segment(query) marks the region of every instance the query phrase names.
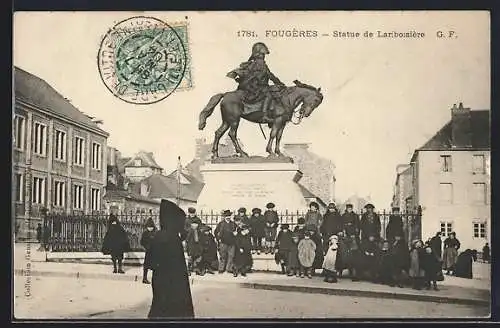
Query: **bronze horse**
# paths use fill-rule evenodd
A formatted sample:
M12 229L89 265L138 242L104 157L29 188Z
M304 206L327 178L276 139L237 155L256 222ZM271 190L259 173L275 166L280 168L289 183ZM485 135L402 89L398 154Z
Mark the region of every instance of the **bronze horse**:
M271 113L272 122L263 122L263 113L260 111L247 114L243 113L244 104L242 100L244 95L243 91L239 90L213 95L199 116L199 131L205 128L207 119L213 112L218 103L221 102L221 109L222 123L215 133L215 138L212 148L212 158L218 158L218 146L221 138L229 128L229 135L234 145L236 152L241 156L248 157L248 154L242 150L237 139L237 131L241 117L251 122L262 124L267 123L271 129L270 137L266 149L269 155L275 155L282 156L280 149L280 142L286 124L293 119L295 113L298 113L299 120L305 117L309 117L313 110L321 104L323 99L321 88L316 88L295 80L294 82L295 86L287 87L281 92L281 96L275 100L274 108ZM275 151L272 152L273 140L276 140ZM301 103L301 108L296 112L295 110Z

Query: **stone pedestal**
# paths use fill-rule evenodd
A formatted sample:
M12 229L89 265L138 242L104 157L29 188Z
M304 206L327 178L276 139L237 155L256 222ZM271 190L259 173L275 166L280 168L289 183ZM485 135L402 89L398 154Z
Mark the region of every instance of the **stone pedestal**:
M246 207L248 215L253 207L261 208L264 212L267 202L274 202L278 211L304 211L307 207L307 203L297 183L302 175L297 165L289 162L220 162L206 164L199 169L204 178L205 185L198 199L197 208L203 211L219 211L225 209L236 210L240 207Z

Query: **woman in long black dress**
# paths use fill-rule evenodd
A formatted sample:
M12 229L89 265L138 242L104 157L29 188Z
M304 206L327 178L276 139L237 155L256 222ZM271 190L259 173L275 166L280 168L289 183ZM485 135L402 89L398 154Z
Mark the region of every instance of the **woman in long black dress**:
M186 238L185 233L184 225L186 214L175 204L166 200L162 200L160 208L160 231L157 232L151 244L151 258L153 270L152 286L153 292L153 298L148 318L194 318L194 313L192 299L182 241Z

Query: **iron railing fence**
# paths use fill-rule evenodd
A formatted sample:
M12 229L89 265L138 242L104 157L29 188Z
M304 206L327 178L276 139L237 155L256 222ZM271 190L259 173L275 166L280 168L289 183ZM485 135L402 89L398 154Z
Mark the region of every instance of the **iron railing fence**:
M102 244L106 231L109 215L105 213L94 213L89 215L79 214L54 214L48 213L43 216L42 240L46 249L55 252L97 252L101 250ZM152 218L156 225L159 226L159 214L119 213L116 216L128 234L132 251L141 251L140 238L144 230L145 223L148 218ZM409 242L421 238L421 232L420 213L400 213L403 222L405 237ZM305 217L306 213L297 211L278 212L280 224L288 223L292 230L300 217ZM197 213L203 223L215 229L216 225L223 219L219 212L212 211ZM379 215L381 223L381 237L386 238L386 228L389 222L390 212L380 211ZM360 220L362 214L359 214Z

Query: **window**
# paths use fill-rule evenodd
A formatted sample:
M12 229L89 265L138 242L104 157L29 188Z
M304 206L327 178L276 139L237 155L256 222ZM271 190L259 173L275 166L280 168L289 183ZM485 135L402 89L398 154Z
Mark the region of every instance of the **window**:
M24 179L23 174L19 173L16 173L15 176L15 182L14 180L15 186L15 201L20 202L22 202L24 199Z
M32 193L32 202L36 204L45 204L45 179L43 178L35 177L33 178Z
M100 144L96 143L92 143L92 168L98 170L100 170L101 166L101 148Z
M134 162L134 166L138 166L137 167L141 166L141 160L139 159L135 159Z
M82 166L84 165L84 159L85 145L85 141L83 138L79 137L75 137L75 139L74 164Z
M474 203L479 204L486 204L486 184L484 183L473 183L473 197Z
M24 150L25 140L25 118L21 116L16 115L14 121L14 140L13 144L16 149Z
M485 172L485 156L483 155L473 155L473 172L475 173L484 174Z
M55 157L56 159L65 160L66 158L66 133L62 131L56 129L55 134Z
M476 238L486 238L486 222L474 222L473 225L473 237Z
M96 188L92 188L91 191L91 210L94 211L99 211L100 209L100 189Z
M47 127L44 124L37 122L34 123L33 136L33 152L38 155L45 156L46 154Z
M73 204L75 209L83 209L83 201L84 197L83 192L83 186L81 185L74 185L73 194Z
M452 168L451 156L449 155L441 155L440 157L441 167L441 171L444 172L451 172Z
M453 233L453 226L452 222L442 221L440 224L440 230L443 236L449 236L452 231Z
M64 207L66 203L66 192L65 183L61 181L55 181L54 190L54 206L60 207Z
M445 204L452 204L453 202L453 187L451 183L440 183L439 189L440 197L440 203Z

